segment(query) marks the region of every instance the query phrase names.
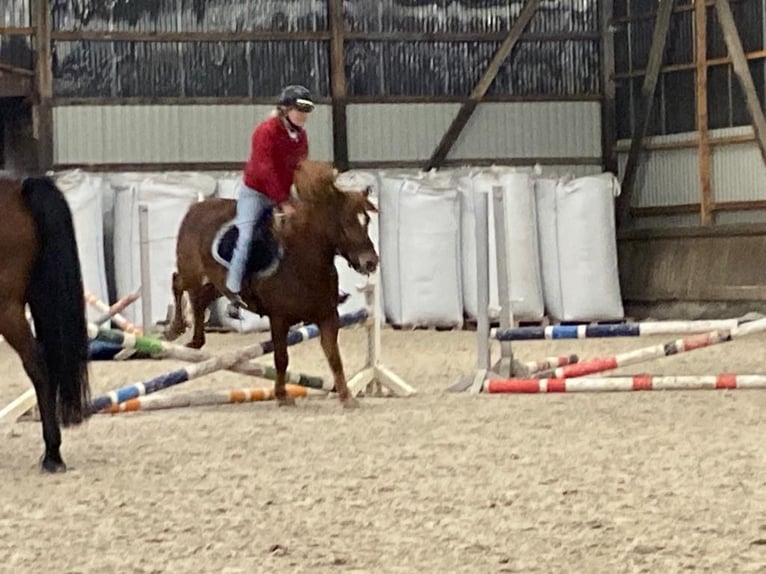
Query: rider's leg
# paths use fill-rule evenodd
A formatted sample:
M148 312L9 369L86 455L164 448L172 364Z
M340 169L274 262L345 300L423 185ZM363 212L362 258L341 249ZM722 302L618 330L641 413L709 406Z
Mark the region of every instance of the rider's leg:
M237 202L235 224L238 230L238 236L227 275L226 287L234 295L233 299L235 303L242 304L239 294L249 254L254 231L255 222L258 221L268 205L268 199L260 193L250 189L242 184Z

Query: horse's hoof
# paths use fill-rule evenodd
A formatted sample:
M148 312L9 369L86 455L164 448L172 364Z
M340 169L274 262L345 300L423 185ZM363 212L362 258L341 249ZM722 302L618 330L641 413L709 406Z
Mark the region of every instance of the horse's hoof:
M67 471L67 467L63 460L56 460L52 457L44 456L40 463L41 468L41 472L51 474L63 473Z
M349 397L344 400L340 401L342 402L342 406L346 409L356 409L360 407L360 403L359 402L356 398L352 397Z
M171 342L175 340L182 334L174 330L169 330L171 331L167 331L160 333L159 337L162 341L163 340Z
M193 349L201 349L205 343L198 341L193 340L186 344L186 347Z
M278 407L292 407L296 405L296 402L294 398L288 396L288 397L277 399L277 403Z

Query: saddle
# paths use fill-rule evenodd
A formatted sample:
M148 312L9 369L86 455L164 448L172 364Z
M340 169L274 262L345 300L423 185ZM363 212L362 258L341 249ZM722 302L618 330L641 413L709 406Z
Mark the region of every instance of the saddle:
M274 230L275 216L273 207L265 210L260 220L255 223L249 254L244 273L245 277L264 278L274 274L277 270L284 254L283 247L275 235ZM216 234L212 243L212 257L228 271L239 232L232 219L223 224Z

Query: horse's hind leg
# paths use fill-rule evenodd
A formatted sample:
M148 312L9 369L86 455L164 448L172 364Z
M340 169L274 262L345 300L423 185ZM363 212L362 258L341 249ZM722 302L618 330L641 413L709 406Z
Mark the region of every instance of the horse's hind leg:
M49 384L48 375L41 350L33 336L29 324L26 319L23 304L13 303L0 308L0 332L11 346L18 354L25 370L32 382L36 392L39 411L41 416L45 451L41 461L42 469L48 472L62 472L66 470L66 466L60 454L61 434L56 413L56 397Z
M183 313L183 300L184 286L180 273L174 272L172 278L172 290L174 301L174 316L172 321L165 331L164 338L169 341L175 340L186 331L186 325Z
M204 322L205 320L205 311L210 304L220 295L213 284L209 283L189 290L190 301L192 306L194 320L193 333L192 339L187 346L193 348L198 349L204 346L205 342Z
M334 377L335 388L338 393L339 398L344 407L349 408L353 408L358 407L358 401L350 395L348 388L338 344L339 320L337 314L331 317L318 323L321 340L321 345Z

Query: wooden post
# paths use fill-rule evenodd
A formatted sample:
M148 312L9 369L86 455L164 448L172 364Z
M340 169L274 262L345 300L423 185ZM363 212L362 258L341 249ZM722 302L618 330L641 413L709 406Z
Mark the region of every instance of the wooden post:
M328 16L332 33L330 55L333 136L334 165L341 171L348 169L349 165L347 123L347 86L345 74L344 47L344 37L345 27L343 15L343 0L328 0Z
M617 139L616 116L616 89L614 77L615 71L614 40L614 34L612 30L613 6L613 0L600 0L600 4L601 56L601 83L602 95L601 108L602 130L602 167L604 171L609 171L617 175L618 169L617 153L615 148Z
M502 64L508 57L540 4L542 0L528 0L509 31L507 36L493 57L483 75L472 90L468 100L463 103L455 118L431 156L426 166L426 171L440 166L447 156L478 104L483 98L497 75Z
M618 218L620 227L627 225L630 218L630 206L634 190L635 181L642 144L650 121L657 81L663 58L673 5L673 0L660 0L658 11L655 23L648 61L642 89L642 100L638 115L636 119L624 175L621 183L622 191L618 201Z
M709 141L708 124L707 79L707 62L706 43L707 39L706 26L706 2L696 1L694 6L695 14L695 59L696 127L698 134L698 168L700 187L700 218L701 224L706 226L713 224L713 199L711 179L711 154Z
M734 20L730 5L728 0L715 0L715 6L718 20L722 30L734 71L737 76L743 91L748 111L753 126L755 138L760 150L764 162L766 165L766 119L757 95L738 32Z
M54 160L53 155L53 116L52 101L53 91L51 45L51 13L49 0L35 0L34 6L35 28L34 44L35 52L36 104L33 111L34 136L37 141L37 166L41 173L52 168Z

